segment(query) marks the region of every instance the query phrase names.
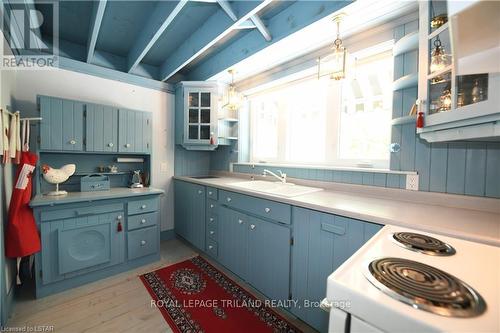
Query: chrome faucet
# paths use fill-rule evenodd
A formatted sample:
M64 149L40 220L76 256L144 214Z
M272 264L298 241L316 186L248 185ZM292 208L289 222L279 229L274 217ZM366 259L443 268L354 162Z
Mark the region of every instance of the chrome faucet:
M286 179L287 175L280 170L277 170L277 173L278 171L280 175L279 176L273 172L269 170L265 169L263 171L263 176L265 176L268 174L273 176L283 183L286 183Z

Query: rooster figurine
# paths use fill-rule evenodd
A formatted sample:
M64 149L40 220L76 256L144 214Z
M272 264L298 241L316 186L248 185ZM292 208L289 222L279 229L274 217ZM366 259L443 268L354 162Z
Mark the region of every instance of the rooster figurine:
M56 184L56 191L50 191L47 195L55 196L67 194L67 191L59 190L59 184L65 182L71 176L75 173L76 168L76 164L69 164L65 165L58 169L55 169L45 164L41 168L43 173L43 177L47 182L52 184Z

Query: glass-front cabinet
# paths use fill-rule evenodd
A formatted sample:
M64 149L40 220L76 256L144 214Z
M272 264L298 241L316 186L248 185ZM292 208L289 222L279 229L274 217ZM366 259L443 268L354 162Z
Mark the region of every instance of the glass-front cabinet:
M420 136L429 142L449 141L475 139L492 139L500 136L500 100L498 92L500 91L500 69L484 73L477 69L470 68L464 70L463 61L468 61L456 51L468 48L460 43L464 41L456 36L464 30L477 29L477 39L491 37L481 35L481 25L489 23L469 22L464 26L464 20L458 20L457 16L462 15L463 7L450 13L450 3L440 0L420 1L419 72L419 112L423 112L425 127L417 129Z
M217 131L218 87L216 83L208 82L185 82L178 83L176 90L176 143L181 145L188 150L214 150L217 146Z

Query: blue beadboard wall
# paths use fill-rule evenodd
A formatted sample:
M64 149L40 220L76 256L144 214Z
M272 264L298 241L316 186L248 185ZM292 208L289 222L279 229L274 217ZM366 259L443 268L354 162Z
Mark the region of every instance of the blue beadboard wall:
M175 145L174 160L175 158L174 167L174 174L177 176L188 176L207 175L210 170L210 166L211 152L203 151L189 151L185 149L179 145Z

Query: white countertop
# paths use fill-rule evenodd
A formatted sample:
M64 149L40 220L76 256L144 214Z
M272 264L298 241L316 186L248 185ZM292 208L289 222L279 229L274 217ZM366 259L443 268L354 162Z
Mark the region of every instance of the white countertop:
M236 177L224 177L204 179L196 179L188 177L173 177L176 179L264 198L297 206L381 224L400 226L492 245L500 247L500 213L471 209L451 207L444 205L417 203L397 199L400 192L402 198L408 198L407 190L392 190L392 198L370 195L365 192L341 191L329 189L309 194L288 198L242 189L228 184L249 180ZM500 208L500 199L485 199L495 204L497 200ZM448 196L457 198L457 203L461 200L459 196ZM358 184L352 188L362 188Z

